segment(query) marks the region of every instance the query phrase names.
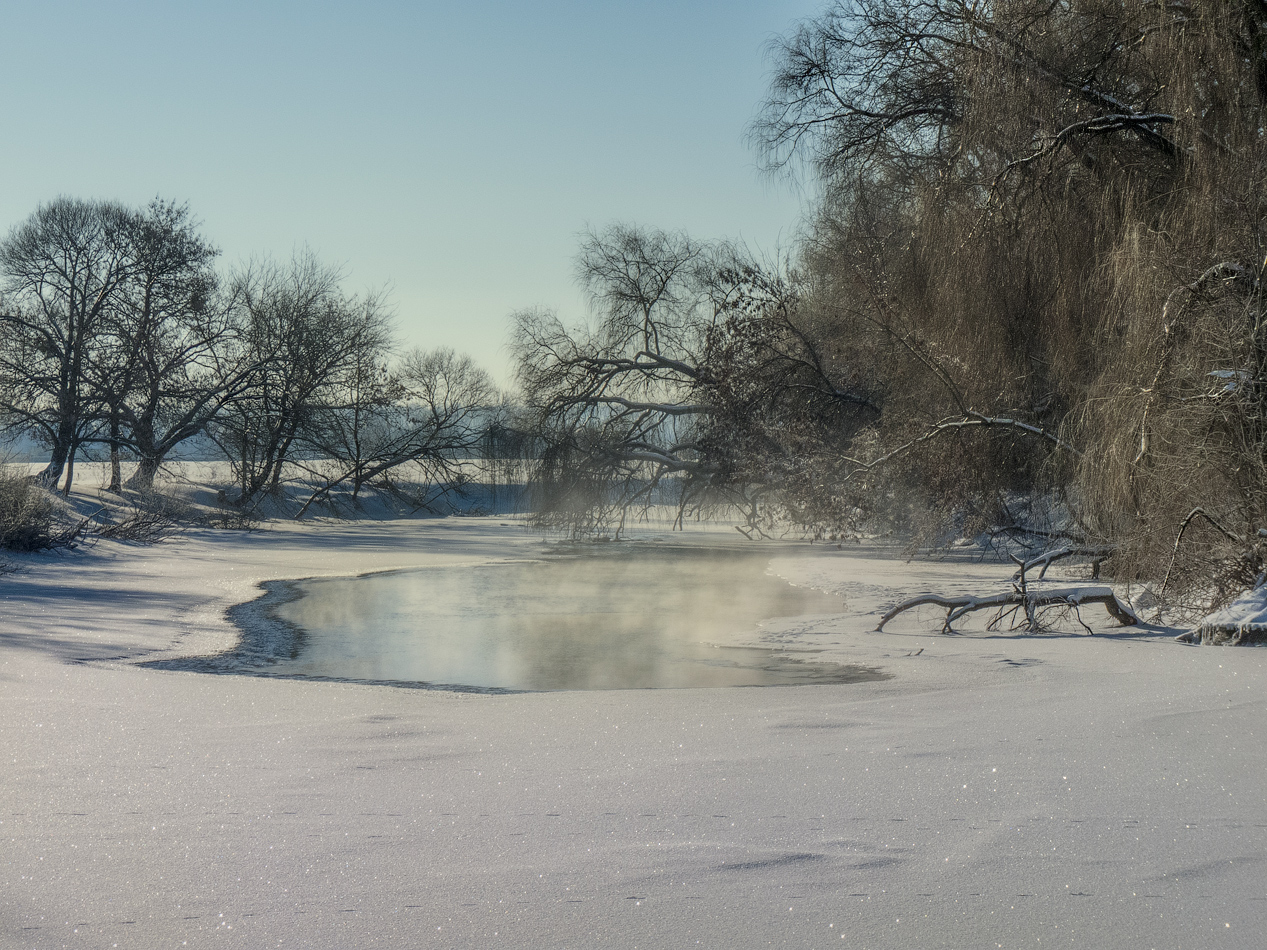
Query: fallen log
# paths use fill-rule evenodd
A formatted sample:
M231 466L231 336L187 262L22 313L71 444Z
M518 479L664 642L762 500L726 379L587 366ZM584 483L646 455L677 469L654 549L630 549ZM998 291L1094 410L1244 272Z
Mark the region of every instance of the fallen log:
M953 633L953 623L967 614L981 610L997 609L1000 613L989 625L993 626L1010 612L1025 611L1025 620L1018 625L1027 629L1037 626L1036 619L1037 612L1049 609L1071 609L1078 621L1089 634L1093 631L1080 618L1079 607L1088 604L1099 603L1104 605L1109 614L1125 626L1138 624L1139 620L1130 606L1118 598L1111 588L1102 586L1050 590L1035 593L1020 589L983 597L971 595L951 596L936 594L924 594L907 600L890 609L881 619L875 631L880 632L888 622L901 613L920 606L933 605L945 608L947 613L942 629L942 633Z

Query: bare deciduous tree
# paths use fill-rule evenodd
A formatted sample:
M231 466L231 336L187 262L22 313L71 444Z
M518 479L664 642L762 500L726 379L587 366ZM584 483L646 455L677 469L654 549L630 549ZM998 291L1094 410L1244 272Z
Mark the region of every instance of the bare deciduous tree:
M98 341L84 367L85 380L105 417L103 437L110 447L111 469L110 491L121 489L120 454L125 449L139 460L128 487L142 491L151 490L156 473L169 453L185 442L200 435L226 402L235 397L243 383L244 369L228 360L233 327L230 296L221 292L212 264L218 252L200 236L186 206L156 200L134 216L130 228L129 275L104 317Z
M33 434L50 449L50 459L39 480L53 486L66 474L64 490L69 492L73 477L75 452L89 435L96 419L85 372L107 316L135 268L132 247L133 215L119 204L60 198L41 206L0 243L0 278L4 294L0 312L0 407L7 421Z
M822 465L836 461L863 423L880 412L876 394L865 389L855 368L818 347L812 318L802 310L793 277L756 264L733 246L699 244L683 237L619 226L585 238L578 260L579 275L595 309L591 326L568 331L552 314L529 310L518 315L516 340L521 380L544 444L536 483L542 516L584 531L621 523L631 505L656 499L688 506L719 504L738 506L755 528L768 519L768 509L798 509L798 520L818 524L840 518L826 515L826 508L846 509L827 493L817 492L825 476Z
M305 443L305 433L311 430L322 406L343 373L360 361L381 361L390 340L389 317L379 296L347 297L340 288L341 273L317 260L311 252L302 252L285 267L269 263L255 265L233 279L239 326L237 359L249 369L243 393L226 405L210 431L235 466L238 483L237 506L255 505L262 495L279 489L285 465Z
M295 515L301 518L314 502L330 498L334 489L347 485L354 503L364 486L377 481L390 490L402 469L408 469L414 482L423 486L421 494L409 500L416 507L428 507L441 496L461 488L471 478L469 471L486 430L497 422L498 400L491 378L469 358L444 349L429 352L416 349L406 353L394 369L366 361L352 363L320 411L307 443L324 463L323 483Z

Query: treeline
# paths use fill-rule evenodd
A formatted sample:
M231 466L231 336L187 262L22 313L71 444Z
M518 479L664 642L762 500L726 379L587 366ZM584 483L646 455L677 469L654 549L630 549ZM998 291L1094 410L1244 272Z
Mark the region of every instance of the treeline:
M110 490L149 491L163 462L192 445L213 446L232 464L236 487L225 500L238 508L251 508L299 469L318 487L310 503L341 489L355 498L367 484L390 486L408 468L411 482L449 488L464 483L463 461L496 431L502 400L489 376L467 358L445 350L400 352L393 339L391 315L381 294L347 294L339 271L303 251L287 263L256 262L224 272L216 268L218 254L184 206L157 200L140 210L109 202L60 198L38 208L0 243L0 419L6 436L32 439L47 449L50 459L37 481L70 493L76 457L110 458ZM121 478L123 461L136 462L126 486Z
M714 504L738 504L756 531L787 524L826 537L881 530L929 543L972 534L1113 553L1104 565L1120 578L1153 579L1174 596L1218 601L1262 575L1267 520L1267 338L1263 302L1267 176L1267 5L1259 0L1106 3L1099 0L839 0L774 45L775 72L768 100L751 132L771 173L806 177L822 197L790 262L758 262L740 250L649 229L617 227L588 236L577 260L595 309L590 326L567 329L546 311L519 314L516 334L524 392L547 443L540 470L547 519L578 526L620 518L626 504L671 487L684 512Z

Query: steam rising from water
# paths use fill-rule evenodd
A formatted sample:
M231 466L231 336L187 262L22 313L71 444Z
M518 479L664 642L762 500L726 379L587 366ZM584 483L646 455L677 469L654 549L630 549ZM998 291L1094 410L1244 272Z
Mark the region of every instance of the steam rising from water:
M841 612L841 600L766 576L767 554L695 549L654 549L544 560L429 569L307 582L304 597L277 608L278 617L307 631L299 655L277 672L314 676L534 690L763 685L870 680L875 674L856 667L801 662L742 642L753 640L758 621L772 617Z

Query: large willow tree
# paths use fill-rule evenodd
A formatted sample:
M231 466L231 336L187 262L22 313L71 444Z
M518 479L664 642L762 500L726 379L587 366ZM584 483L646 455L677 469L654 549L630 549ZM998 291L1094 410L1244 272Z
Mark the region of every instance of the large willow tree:
M579 510L622 505L671 474L684 494L736 501L756 526L770 517L820 533L886 529L923 541L987 532L1039 545L1058 543L1112 554L1117 576L1161 579L1174 593L1216 600L1253 581L1264 565L1257 531L1267 527L1267 377L1263 304L1267 4L1255 1L1144 3L1098 0L840 0L775 44L772 92L751 132L771 170L808 177L822 197L795 268L770 270L723 249L653 232L617 228L586 239L579 262L595 308L591 327L569 331L542 313L521 316L518 341L525 388L549 447L545 480Z
M1254 0L1199 2L857 0L837 3L778 43L772 94L754 131L771 167L814 176L825 195L807 253L820 323L841 349L871 347L876 382L888 394L869 454L858 462L895 497L960 520L975 514L982 525L1040 528L1024 509L1036 497L1059 500L1064 519L1046 528L1084 541L1115 544L1119 575L1165 577L1171 589L1219 595L1250 582L1263 566L1256 531L1267 524L1263 305L1267 4Z

